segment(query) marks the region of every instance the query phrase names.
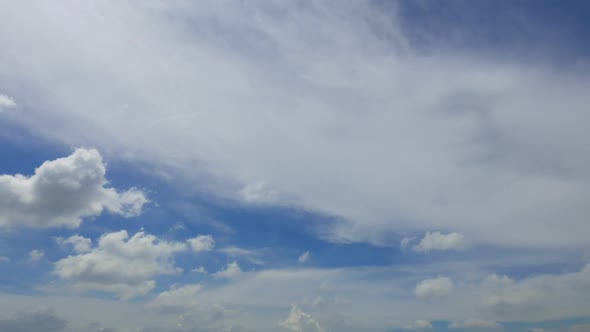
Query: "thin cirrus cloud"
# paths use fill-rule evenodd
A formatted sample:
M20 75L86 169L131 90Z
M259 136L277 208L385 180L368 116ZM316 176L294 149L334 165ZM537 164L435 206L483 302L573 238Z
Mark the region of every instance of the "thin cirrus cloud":
M8 113L6 118L51 140L76 146L90 145L109 150L109 156L124 154L129 158L179 170L179 174L207 192L242 203L262 201L280 205L295 206L337 217L339 224L314 228L320 238L336 242L369 242L384 246L392 241L385 234L422 232L433 228L450 229L466 236L470 242L512 247L580 247L586 243L588 205L589 155L587 128L590 80L580 71L565 65L557 68L546 62L533 63L522 57L482 57L451 47L427 54L412 48L413 43L393 5L386 10L371 2L347 2L334 6L313 2L304 5L249 2L237 4L162 4L158 11L143 2L106 2L98 9L71 1L68 6L34 5L22 2L1 4L0 36L4 46L2 75L19 72L14 85L30 87L31 100L28 112ZM40 54L34 61L24 61L21 54ZM31 20L16 20L21 12L29 13ZM62 117L73 121L43 121ZM82 52L85 56L63 57Z
M70 156L45 162L37 168L32 176L28 177L20 174L12 175L0 175L0 226L17 227L21 226L45 228L50 227L63 227L74 228L78 227L84 218L100 215L104 210L127 217L133 217L139 215L148 200L143 192L137 189L132 189L122 192L105 186L107 182L105 177L106 169L99 151L92 149L76 149Z

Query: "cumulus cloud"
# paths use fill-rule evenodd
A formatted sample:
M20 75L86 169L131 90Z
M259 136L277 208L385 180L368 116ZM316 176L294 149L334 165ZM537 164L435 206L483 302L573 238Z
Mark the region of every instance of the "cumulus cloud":
M471 318L466 319L466 320L458 322L453 322L450 324L450 328L461 329L466 329L470 330L477 329L502 329L501 325L496 322L486 320Z
M124 192L119 192L112 188L106 187L107 181L105 177L106 169L99 151L92 149L76 149L70 156L46 162L36 169L34 175L29 177L22 175L0 175L0 226L58 227L63 226L72 228L78 227L84 218L100 215L104 210L127 217L132 217L140 214L143 206L148 201L144 193L134 188Z
M298 257L298 262L300 263L304 263L308 261L310 258L310 253L311 252L307 251L303 253Z
M325 332L326 330L322 327L320 323L313 318L309 314L304 312L295 305L292 305L289 315L285 320L280 323L280 326L284 327L290 330L298 332Z
M236 261L229 263L226 268L217 272L213 274L213 276L222 278L233 279L239 278L242 274L243 273L240 267Z
M208 273L205 267L204 266L200 266L200 267L192 269L191 272L196 273L201 273L206 274Z
M42 311L22 312L8 318L0 318L0 331L5 332L27 332L32 331L55 332L64 331L67 325L67 321L60 317L50 310L40 310Z
M33 262L37 262L41 260L44 256L44 252L45 251L36 249L29 252L29 260Z
M425 252L445 250L461 250L465 248L465 243L463 235L455 232L447 234L443 234L439 232L426 232L425 236L421 239L419 243L412 248L418 252ZM403 242L405 239L401 241L403 246Z
M197 237L193 238L187 240L192 250L196 252L209 251L213 250L215 246L215 241L211 235L198 235Z
M122 231L104 234L100 237L96 246L92 247L90 251L64 258L55 263L53 273L66 281L71 283L75 288L83 290L94 290L114 293L123 299L148 294L155 286L154 276L162 274L175 274L182 271L174 266L173 255L186 249L185 243L161 241L155 236L140 232L130 237L126 231Z
M150 302L150 305L164 311L175 312L182 312L196 308L201 302L199 298L199 293L202 286L199 284L191 284L178 287L173 286L167 291L160 293L155 299Z
M14 107L17 105L15 101L10 97L4 94L0 94L0 110L1 112L3 108L9 108Z
M81 253L90 251L92 246L92 240L79 235L74 235L65 239L60 237L57 238L56 241L59 245L64 246L71 246L75 252Z
M452 280L447 277L440 276L432 279L427 279L422 281L416 285L414 292L416 296L425 298L434 297L440 297L447 296L451 294L453 290L453 284Z

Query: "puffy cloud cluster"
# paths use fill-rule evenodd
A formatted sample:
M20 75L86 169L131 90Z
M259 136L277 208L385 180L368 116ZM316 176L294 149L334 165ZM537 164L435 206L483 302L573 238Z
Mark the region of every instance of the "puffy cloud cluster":
M422 281L416 285L414 292L416 296L425 298L432 297L440 297L447 296L451 294L454 288L452 280L447 277L441 276L431 279L427 279Z
M0 175L0 226L58 227L63 226L72 228L78 227L84 218L100 215L104 210L127 217L138 216L141 212L143 207L148 201L144 193L137 189L119 192L113 188L106 187L107 181L105 177L106 169L99 151L92 149L76 149L70 156L46 162L36 169L34 175L29 177L22 175Z
M187 240L192 250L196 252L209 251L213 250L215 246L215 241L211 235L198 235L198 236Z
M233 279L239 278L242 274L243 273L240 267L236 261L235 261L228 264L225 269L219 271L213 274L213 276L222 278Z
M130 237L126 230L105 234L100 237L96 246L75 255L69 256L56 262L53 273L63 279L72 283L73 287L83 290L94 290L114 293L123 298L129 298L140 295L145 295L155 287L154 276L162 274L176 274L182 270L174 266L173 255L187 249L185 243L161 241L155 236L140 232Z
M325 330L318 321L313 318L309 314L304 312L295 305L292 305L289 315L285 320L280 323L280 325L290 330L298 332L325 332Z

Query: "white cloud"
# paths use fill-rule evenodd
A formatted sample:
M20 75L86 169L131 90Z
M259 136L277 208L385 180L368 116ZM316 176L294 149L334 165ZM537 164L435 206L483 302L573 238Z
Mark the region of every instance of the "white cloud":
M261 254L258 251L247 249L242 248L234 246L229 246L231 247L226 247L219 250L219 251L224 253L232 257L242 257L251 263L258 265L262 265L265 263L257 257Z
M3 263L10 262L10 258L5 256L0 256L0 263Z
M465 243L463 235L455 232L447 234L443 234L439 232L426 232L425 236L421 240L417 245L413 247L414 250L420 252L428 252L438 250L461 250L465 248ZM402 241L402 247L403 245L403 239Z
M451 294L453 290L453 284L452 280L447 277L440 276L432 279L427 279L422 281L416 285L414 292L416 296L425 298L432 297L440 297L447 296Z
M325 332L326 330L321 326L319 322L314 319L308 314L304 312L295 305L292 305L289 315L285 320L280 323L280 326L284 327L290 330L298 332Z
M149 202L143 193L136 189L131 189L125 192L118 192L112 188L104 187L107 183L105 176L106 169L101 156L97 150L89 149L77 149L71 155L67 157L45 162L35 170L35 174L30 177L22 175L0 175L0 226L58 227L63 226L74 228L79 226L83 218L100 215L105 210L127 217L138 216L144 204Z
M406 251L407 248L410 243L411 242L417 238L415 237L404 237L400 242L400 246L403 251Z
M217 272L213 274L213 276L222 278L233 279L239 278L242 274L243 273L240 267L236 261L229 263L225 269Z
M406 329L419 330L428 330L433 328L432 324L429 321L425 320L417 320L412 323L412 324L407 326Z
M1 112L3 108L9 108L14 107L17 105L15 101L10 97L4 94L0 94L0 110Z
M196 252L209 251L213 250L215 246L215 241L211 235L198 235L197 237L189 239L187 241L190 245L191 249Z
M412 48L395 8L384 10L378 2L349 2L333 6L314 2L298 5L288 2L274 3L244 2L237 5L170 3L154 6L141 2L108 2L99 10L75 2L63 7L47 5L40 7L19 1L3 3L0 9L7 16L0 24L4 63L0 75L11 78L15 86L28 86L30 112L15 114L11 120L52 141L101 147L112 158L119 156L171 168L182 187L191 179L197 182L199 190L242 201L269 201L334 215L344 222L337 226L318 227L319 236L335 241L367 241L379 244L391 244L391 232L408 233L433 229L450 229L465 235L471 243L533 247L583 246L590 227L584 220L590 209L583 198L590 196L588 163L590 134L586 125L590 83L588 76L569 66L554 67L551 61L532 63L526 58L482 57L451 47L425 54ZM191 22L190 32L178 24L179 20ZM29 13L31 20L16 20L22 12ZM83 51L85 57L63 57Z
M476 329L502 329L501 325L493 321L471 318L469 318L461 322L452 322L450 325L451 328L460 329L467 329L471 330Z
M206 274L208 273L206 269L204 268L206 267L201 266L200 267L192 269L191 272L196 273L201 273Z
M186 249L186 245L182 243L163 241L152 235L140 231L131 237L125 231L102 234L96 246L88 252L66 257L56 262L53 273L64 280L72 283L73 287L83 290L94 290L114 293L123 298L129 298L140 295L145 295L155 287L154 276L162 274L175 274L181 271L174 266L173 255Z
M190 284L188 285L184 285L180 287L171 287L170 290L162 292L156 298L150 302L150 305L159 309L163 310L180 312L193 309L200 304L199 294L202 286L199 284Z
M79 235L74 235L65 239L61 238L57 238L57 243L62 246L71 245L74 250L78 253L82 253L86 252L91 251L92 244L92 240Z
M304 263L308 261L310 258L310 253L311 252L307 251L303 253L298 257L298 262L300 263Z
M41 260L44 256L44 252L45 251L36 249L29 252L29 260L33 262L37 262Z

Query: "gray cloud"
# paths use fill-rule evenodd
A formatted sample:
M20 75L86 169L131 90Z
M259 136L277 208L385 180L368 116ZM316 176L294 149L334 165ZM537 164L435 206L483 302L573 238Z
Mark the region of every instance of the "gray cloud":
M7 332L30 332L34 331L51 332L55 332L64 331L67 325L67 321L59 317L52 310L41 310L43 311L25 312L18 313L9 318L0 319L0 331Z

